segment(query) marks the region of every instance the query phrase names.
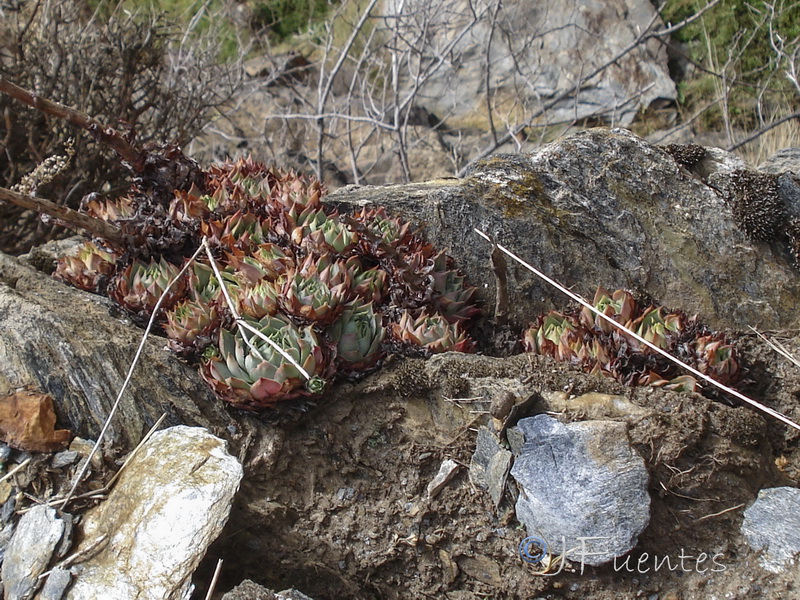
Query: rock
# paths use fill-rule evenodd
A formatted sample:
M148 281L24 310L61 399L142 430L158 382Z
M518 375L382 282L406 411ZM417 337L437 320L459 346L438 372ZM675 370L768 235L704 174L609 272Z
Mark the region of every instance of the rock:
M462 1L450 3L431 19L429 44L440 52L475 15L488 10L473 28L447 52L448 60L423 85L416 102L437 115L451 115L447 121L455 126L467 123L473 127L485 112L487 78L493 90L492 101L497 106L524 106L530 112L567 92L566 96L547 109L545 118L550 122L572 121L594 116L629 125L638 112L656 100L675 100L676 88L668 73L666 49L657 41L652 40L620 58L596 77L578 94L569 93L581 78L609 61L634 41L657 16L653 5L645 0L552 0L533 3L523 2L503 3L496 15L496 28L492 32L493 7L487 3L469 3ZM385 9L390 16L417 15L431 8L423 1L386 0ZM486 73L487 51L489 47L490 74ZM404 82L408 89L419 81Z
M222 596L222 600L277 600L274 592L250 580L246 580Z
M471 481L477 486L488 490L495 506L499 506L504 490L511 463L512 454L500 445L499 441L495 435L485 427L481 427L476 438L476 448L471 460L469 473Z
M681 166L667 153L624 130L593 129L559 140L530 155L500 155L475 163L465 179L379 187L345 187L327 197L344 211L366 204L379 204L421 226L425 235L450 252L473 286L477 285L488 312L495 303L495 278L487 263L491 247L472 231L479 228L549 276L591 299L598 284L608 289L627 288L647 293L657 302L695 314L713 328L791 328L800 324L795 298L800 297L800 279L785 250L750 241L735 225L729 208L715 190ZM540 313L569 303L565 296L508 258L508 300L510 321L520 328ZM729 159L715 156L707 170L721 176Z
M778 193L786 206L789 216L793 218L800 218L800 148L785 148L775 153L759 165L759 171L777 175Z
M767 173L780 174L786 172L793 172L800 177L800 148L784 148L773 154L764 161L758 165L758 170Z
M567 413L571 415L579 414L585 419L597 420L608 419L614 419L639 420L652 412L634 404L626 398L620 396L590 392L571 399L565 392L551 392L543 395L550 412Z
M447 459L442 462L436 475L429 483L427 487L427 494L429 498L434 498L454 476L458 469L459 465L453 459Z
M61 568L55 568L49 574L42 589L35 600L61 600L67 588L71 582L72 576L69 570Z
M59 282L16 259L0 253L0 357L0 396L26 386L53 397L58 425L84 438L96 439L120 389L143 333L129 322L108 299L81 291ZM151 335L145 346L144 351L104 442L122 451L131 450L162 414L166 413L165 425L189 424L209 427L215 434L234 440L226 428L233 422L246 437L255 427L249 417L229 414L196 374L194 369L182 363L166 347L163 339Z
M98 545L88 559L73 568L76 578L66 597L70 600L105 598L171 599L188 598L192 590L191 576L210 544L217 536L227 521L233 498L243 475L242 467L236 459L227 454L224 441L211 435L204 429L179 426L155 433L131 460L106 501L86 513L82 526L82 540L77 552ZM102 536L107 536L106 541L98 543Z
M42 505L35 505L20 519L10 543L6 550L1 571L6 600L23 600L32 597L41 582L38 578L48 567L67 528L67 523L59 517L55 509Z
M627 553L635 546L639 535L648 524L650 499L647 492L648 474L643 460L628 444L625 424L611 421L586 421L565 425L545 414L520 420L518 426L525 436L525 444L511 471L520 488L516 509L518 519L524 524L529 536L536 536L546 541L551 553L561 554L567 549L576 549L566 555L569 560L587 565L601 565Z
M756 551L762 550L761 565L766 569L774 573L785 571L797 563L797 556L800 552L800 489L792 487L775 487L761 490L755 502L744 511L744 518L741 529L749 544Z
M279 592L275 592L264 587L250 580L246 580L224 595L221 600L312 600L310 597L295 589L289 589Z

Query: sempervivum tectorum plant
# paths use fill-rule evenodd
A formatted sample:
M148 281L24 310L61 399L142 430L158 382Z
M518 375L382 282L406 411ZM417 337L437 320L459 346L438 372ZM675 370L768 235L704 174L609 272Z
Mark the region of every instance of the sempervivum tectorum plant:
M136 204L134 200L128 197L123 197L115 199L100 200L89 195L82 204L84 211L91 216L107 221L115 221L132 218L136 211Z
M380 257L386 255L388 251L396 249L411 239L410 227L408 223L399 218L391 217L386 213L385 208L365 208L353 215L353 221L361 224L364 233L359 238L359 243L364 254Z
M370 269L364 269L362 262L358 257L352 256L346 262L346 267L352 281L352 291L354 295L360 297L366 302L372 302L378 306L383 300L388 291L388 273L384 270L377 266Z
M270 219L260 218L252 213L240 211L228 217L217 220L205 221L201 223L200 232L207 237L212 245L221 246L232 252L237 251L249 253L258 246L269 241L268 236L271 229Z
M447 256L442 252L432 260L429 275L434 296L434 304L438 312L451 322L468 321L481 313L475 304L475 296L478 288L465 286L465 277L456 270L448 269L448 263Z
M249 323L278 346L309 374L310 380L290 361L270 343L258 336L247 332L249 344L238 330L234 332L223 329L219 333L218 347L208 347L200 372L218 397L238 407L251 410L273 406L278 402L301 396L317 394L323 390L329 370L326 353L320 344L317 335L311 327L299 328L288 319L278 316L268 316L258 321L248 319Z
M653 385L681 391L694 391L698 388L697 381L691 375L681 375L673 363L632 336L621 331L587 308L561 313L553 311L539 317L523 335L525 350L582 366L585 371L605 374L627 385ZM740 380L741 374L734 346L723 333L711 333L694 318L688 319L681 311L669 311L661 307L651 306L641 309L629 292L618 290L612 294L598 287L594 304L595 308L660 349L664 350L705 374L729 386Z
M392 324L391 329L393 334L397 340L423 349L431 353L439 353L451 351L471 353L474 349L474 343L464 331L459 323L451 323L441 315L424 313L415 318L410 311L404 311L398 323Z
M153 260L146 264L137 259L130 263L127 267L117 274L109 288L109 296L131 312L148 316L151 315L158 301L169 286L170 282L177 277L180 269L162 258L157 262ZM168 310L184 295L186 288L186 280L182 277L175 282L165 296L161 304L162 310Z
M100 287L115 270L118 257L115 253L99 249L92 241L85 243L78 251L76 256L67 256L59 258L54 276L75 286L88 291L97 292Z
M173 349L197 359L205 346L208 353L202 372L219 396L246 408L270 406L280 400L317 390L322 379L331 377L333 366L350 377L377 366L387 347L414 355L451 350L471 352L473 345L465 330L477 312L474 295L445 254L438 252L404 221L380 207L364 209L352 216L342 216L321 201L325 189L318 181L245 159L210 167L199 177L154 192L140 180L128 196L116 201L88 200L82 210L118 224L133 242L125 246L124 258L90 252L70 260L64 259L57 275L90 290L102 289L141 320L151 313L159 297L201 238L206 238L235 311L291 346L297 345L301 361L312 360L311 374L317 377L308 385L268 349L253 354L239 333L230 329L234 317L215 273L203 253L166 295L160 315Z
M337 351L337 362L346 372L363 371L374 366L385 353L382 349L382 344L385 334L381 316L374 312L371 302L365 304L358 300L348 304L340 316L328 330L329 337L336 341Z
M170 348L181 353L194 350L200 352L211 342L211 336L220 324L220 319L216 305L188 299L178 303L175 307L166 313L166 321L163 326L165 332L170 340Z
M238 309L241 315L259 319L269 315L275 315L278 310L278 297L280 292L275 283L270 281L262 281L251 287L239 288L235 293L238 303Z
M282 285L280 300L282 307L287 313L306 321L315 323L320 326L331 324L343 310L345 304L349 299L351 282L343 262L330 263L325 257L320 258L310 255L300 268L288 273L286 277L279 280Z
M258 246L252 253L252 257L260 263L266 273L266 279L273 280L283 275L296 266L294 254L290 248L283 248L277 244L271 243L267 243Z
M170 218L177 224L182 224L188 226L193 226L201 221L206 220L210 217L212 209L209 202L205 201L202 192L194 186L189 192L176 191L175 196L170 205L169 210Z
M355 247L358 238L357 234L349 230L338 218L336 212L330 215L326 214L322 208L310 212L306 211L298 217L297 225L292 232L291 239L295 245L308 251L322 254L330 252L343 256Z

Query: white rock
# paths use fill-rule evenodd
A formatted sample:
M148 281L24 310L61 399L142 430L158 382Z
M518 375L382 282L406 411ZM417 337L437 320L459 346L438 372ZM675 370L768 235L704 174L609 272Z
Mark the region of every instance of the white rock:
M227 521L233 499L243 475L242 466L226 452L224 441L213 436L204 429L179 426L156 433L131 461L106 501L87 514L82 527L83 541L78 550L89 547L105 534L108 538L92 556L77 567L75 582L66 597L70 600L119 599L155 600L189 598L192 590L191 576L210 544L218 535Z

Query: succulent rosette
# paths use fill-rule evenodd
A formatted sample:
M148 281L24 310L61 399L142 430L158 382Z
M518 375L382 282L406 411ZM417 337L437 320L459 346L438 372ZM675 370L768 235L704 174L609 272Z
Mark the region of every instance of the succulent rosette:
M225 247L232 252L238 251L249 254L258 245L268 242L268 237L272 227L269 219L263 219L252 213L243 211L238 211L232 215L218 220L202 221L200 229L201 233L208 238L212 245Z
M275 315L278 310L278 298L280 291L274 282L266 281L261 281L252 287L240 288L235 293L238 303L238 309L242 316L247 316L256 319L260 319L269 315Z
M274 280L285 274L296 266L294 254L290 248L283 248L277 244L271 243L267 243L258 246L252 254L252 257L261 264L266 273L266 279L270 280Z
M385 297L388 291L388 273L379 267L374 267L370 269L364 269L361 262L358 257L353 256L348 259L345 265L352 282L352 291L354 295L360 297L366 302L372 302L377 305L381 303Z
M177 351L182 352L188 349L194 349L200 351L210 342L210 338L214 331L220 324L220 319L217 308L214 304L210 304L189 299L180 302L166 314L166 322L163 326L165 332L170 339L170 347Z
M193 186L188 192L176 191L175 198L171 201L169 209L170 218L177 224L182 224L193 225L210 217L212 211L211 202L204 201L204 196L200 190ZM205 198L211 199L207 195Z
M86 291L97 292L100 285L105 279L112 275L115 270L118 257L115 253L103 250L90 241L83 244L79 249L77 255L59 258L54 276L75 286Z
M392 324L391 329L393 334L399 341L423 348L432 353L438 353L452 351L469 353L474 350L474 343L458 323L451 323L442 316L437 314L429 314L425 312L416 317L409 311L404 311L398 323Z
M627 326L634 316L637 306L631 293L623 290L616 290L613 294L601 287L597 288L593 304L596 309L620 323ZM581 322L588 328L595 328L607 334L618 330L606 320L584 307L581 312Z
M92 217L98 218L107 221L114 221L132 218L136 211L136 203L131 197L122 197L115 199L102 200L97 198L95 194L90 194L82 204L82 210Z
M385 354L381 346L385 336L385 332L380 315L374 312L372 302L364 303L360 301L355 301L348 304L340 316L328 330L329 337L336 341L337 353L337 364L346 371L364 371L374 366Z
M190 273L188 286L192 297L200 302L209 303L219 303L224 301L219 283L212 267L208 264L195 261L192 265ZM228 290L234 291L240 284L240 278L237 278L237 273L234 268L229 267L221 268L220 273L225 283Z
M307 178L292 172L282 172L277 174L277 181L271 193L270 200L274 205L295 217L307 209L318 209L321 205L321 198L324 193L324 187L317 179Z
M157 262L153 260L146 264L137 259L132 262L122 271L118 273L109 289L109 295L122 306L134 313L143 313L151 315L159 299L168 288L171 281L177 277L180 271L179 267L167 262L163 257ZM166 294L161 304L162 310L168 310L182 298L186 290L186 279L182 277L175 282Z
M252 410L270 407L281 401L320 393L324 387L328 369L326 354L319 342L317 335L311 327L299 328L286 318L279 316L267 316L260 320L246 320L249 324L283 350L293 361L289 360L271 344L261 337L249 332L247 343L238 329L234 332L222 329L219 335L218 346L213 353L208 351L200 372L218 397L240 408ZM307 379L293 362L302 367L311 378Z
M310 255L299 270L290 272L286 277L281 279L282 287L280 299L281 306L287 313L320 326L331 324L341 313L350 295L350 281L344 266L337 263L327 264L319 271L319 264Z
M553 311L541 316L522 334L526 351L554 357L556 360L580 364L586 372L605 374L627 385L649 385L677 391L697 391L699 387L696 379L689 375L680 375L676 366L654 350L587 309L561 313ZM723 333L709 333L708 329L696 322L696 318L689 319L680 311L671 312L662 307L650 306L642 310L629 292L620 290L610 293L598 287L594 304L595 308L659 348L673 355L724 384L733 385L742 378L734 347Z
M726 342L723 335L707 335L697 338L695 348L695 355L697 360L698 370L707 375L726 385L733 385L741 378L740 367L736 359L736 351L734 345Z
M475 318L480 314L480 310L475 303L475 296L478 288L465 286L465 277L455 270L436 269L430 272L431 286L434 293L434 305L439 313L452 322L463 322Z
M322 254L328 252L343 255L354 249L358 238L357 234L348 229L339 219L336 213L329 215L321 208L308 215L304 212L297 220L297 227L292 231L291 238L294 244L311 252Z

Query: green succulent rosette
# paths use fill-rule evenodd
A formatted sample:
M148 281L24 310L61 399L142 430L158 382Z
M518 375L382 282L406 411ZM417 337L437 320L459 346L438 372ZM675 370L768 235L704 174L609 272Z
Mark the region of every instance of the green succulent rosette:
M364 371L372 367L385 355L382 346L386 331L382 324L382 319L380 314L375 313L371 302L365 303L357 300L348 304L343 312L328 330L328 335L336 342L337 356L337 363L344 371Z
M323 389L328 368L326 353L320 343L317 335L311 327L300 328L284 317L277 315L258 320L246 319L249 324L278 346L312 377L308 381L300 370L270 343L254 333L247 332L249 345L240 330L230 331L224 329L220 331L216 352L207 352L200 373L218 397L240 408L251 410L271 407L282 401L320 393Z
M92 241L85 243L78 251L77 255L59 258L54 276L86 291L97 292L102 280L111 276L115 271L118 255L98 248Z
M159 299L169 286L170 282L175 279L180 271L179 267L168 262L162 257L158 262L151 260L148 264L137 259L128 265L122 272L118 273L109 289L109 296L131 312L151 315ZM182 298L186 290L186 279L182 277L175 282L164 297L161 306L162 310L168 310Z
M392 332L399 341L423 348L432 353L439 353L451 351L470 353L474 350L474 343L458 323L451 323L441 315L424 313L415 318L411 311L404 311L398 323L392 324Z
M170 347L174 350L182 352L188 349L202 350L202 346L207 344L212 333L220 325L220 317L216 305L201 302L194 300L185 300L180 302L166 314L166 322L163 327L165 332L170 339Z

